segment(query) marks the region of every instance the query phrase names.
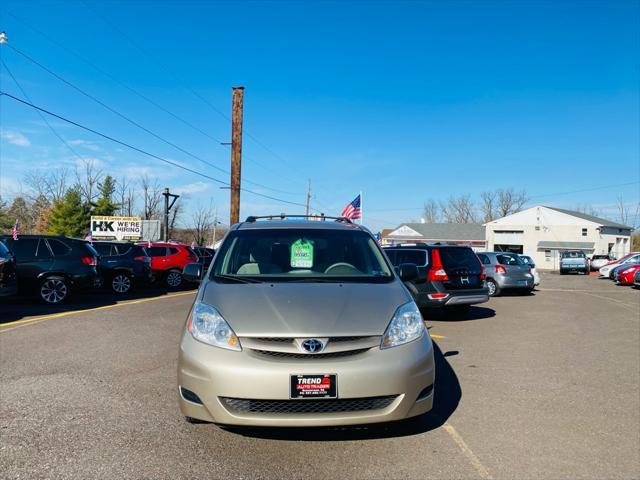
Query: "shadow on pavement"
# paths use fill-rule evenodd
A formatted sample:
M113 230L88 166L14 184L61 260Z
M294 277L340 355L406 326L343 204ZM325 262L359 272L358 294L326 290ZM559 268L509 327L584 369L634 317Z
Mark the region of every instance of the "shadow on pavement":
M169 290L159 286L140 287L132 289L128 294L116 295L105 290L99 290L91 292L78 293L69 298L68 302L57 305L48 305L40 302L35 296L21 295L14 297L0 299L0 325L30 317L35 317L71 311L80 311L103 306L114 305L123 301L157 297L177 292L193 290L197 288L197 284L185 284L181 287Z
M247 437L276 440L323 441L341 441L379 439L417 435L433 430L443 425L456 409L461 399L461 388L455 373L444 356L457 355L456 351L443 354L438 345L434 342L434 354L436 369L436 379L434 389L434 403L432 411L421 416L393 423L364 425L340 427L280 428L223 427L224 430Z
M455 310L450 310L446 308L438 308L430 309L426 308L421 310L424 320L437 320L460 321L480 320L490 318L495 316L495 310L487 307L473 306L466 312L459 312Z

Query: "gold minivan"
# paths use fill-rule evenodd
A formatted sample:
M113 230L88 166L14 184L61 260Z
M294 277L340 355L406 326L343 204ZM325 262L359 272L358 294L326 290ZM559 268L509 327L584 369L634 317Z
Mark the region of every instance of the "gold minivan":
M317 220L275 217L251 217L231 228L204 277L186 322L180 344L178 374L179 407L189 421L200 420L226 425L267 426L323 426L361 424L399 420L420 415L432 409L435 372L433 346L419 310L403 283L417 277L417 267L412 264L400 264L396 272L368 229L342 218ZM183 271L186 279L198 282L202 276L200 264L188 264Z

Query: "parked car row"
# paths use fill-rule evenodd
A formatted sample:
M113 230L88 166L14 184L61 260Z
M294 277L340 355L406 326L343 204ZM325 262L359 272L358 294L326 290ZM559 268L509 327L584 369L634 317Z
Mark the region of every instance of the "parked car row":
M191 247L173 242L147 242L135 244L127 242L109 241L97 241L93 242L61 236L41 235L22 235L16 240L10 235L1 235L0 240L0 297L14 295L19 292L25 294L34 294L47 304L57 304L65 301L71 293L103 287L116 294L125 294L135 287L148 285L154 282L161 283L169 288L178 288L183 282L182 270L187 263L200 262L206 269L211 262L214 250L197 247L202 254L201 258Z
M640 252L632 252L616 260L612 261L606 264L599 269L599 273L601 277L608 278L620 285L632 285L640 289Z
M541 282L532 258L508 252L487 252L475 253L470 247L438 244L425 244L417 243L384 247L384 251L398 272L402 276L408 265L416 265L418 277L405 283L419 308L443 308L447 311L460 314L466 312L470 306L488 301L489 297L498 295L507 290L520 291L526 293L530 292Z

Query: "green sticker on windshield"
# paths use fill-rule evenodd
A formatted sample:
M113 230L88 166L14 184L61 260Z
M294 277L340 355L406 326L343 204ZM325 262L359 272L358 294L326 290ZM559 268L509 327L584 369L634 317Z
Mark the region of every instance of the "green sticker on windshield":
M290 265L294 268L311 268L313 265L313 256L314 252L312 242L301 239L293 243L291 247L291 252Z

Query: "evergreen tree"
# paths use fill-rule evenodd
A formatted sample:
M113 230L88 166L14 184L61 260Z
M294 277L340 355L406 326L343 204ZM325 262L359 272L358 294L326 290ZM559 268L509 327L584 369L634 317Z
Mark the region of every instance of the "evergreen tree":
M95 204L92 213L94 215L100 215L111 216L117 211L118 205L112 200L116 189L116 182L112 176L107 175L99 186L100 192L99 200Z
M82 238L86 234L90 227L90 212L86 205L83 204L79 190L76 186L69 189L61 200L54 202L49 219L49 224L48 233Z
M32 219L30 206L26 200L20 196L15 198L7 212L12 225L14 224L17 218L20 225L20 231L23 233L31 233L33 226L33 219Z
M9 218L7 204L0 196L0 232L5 233L14 225L15 219L13 221Z
M33 227L33 233L42 234L48 230L49 217L51 208L50 203L44 195L40 194L34 201L31 207L31 216Z

